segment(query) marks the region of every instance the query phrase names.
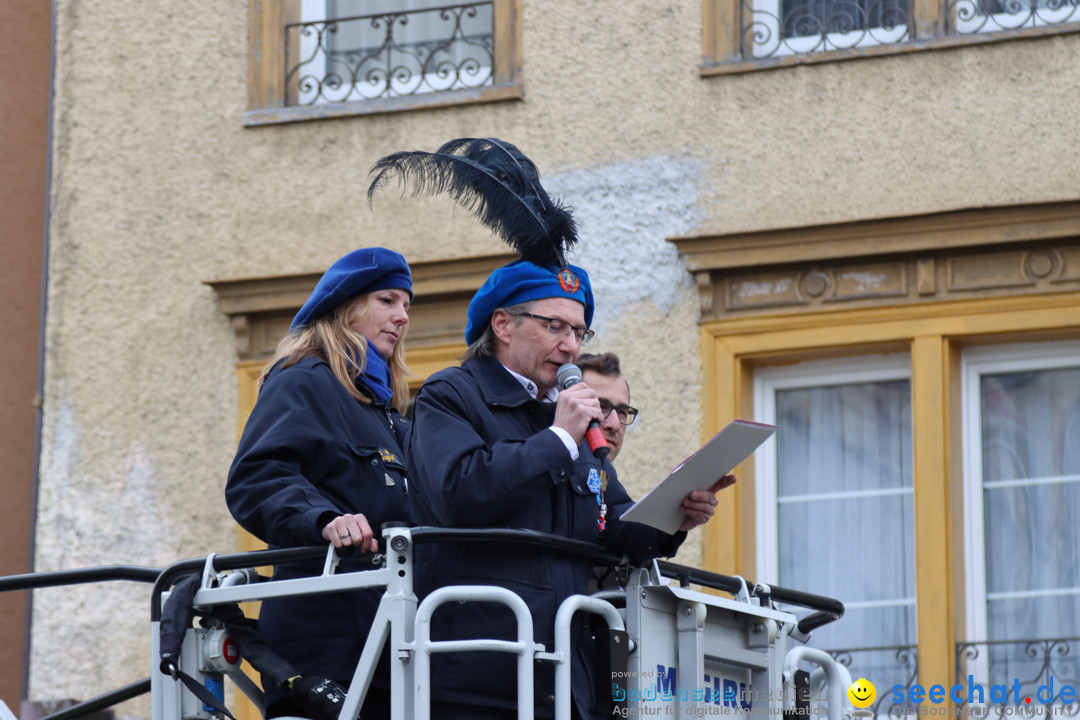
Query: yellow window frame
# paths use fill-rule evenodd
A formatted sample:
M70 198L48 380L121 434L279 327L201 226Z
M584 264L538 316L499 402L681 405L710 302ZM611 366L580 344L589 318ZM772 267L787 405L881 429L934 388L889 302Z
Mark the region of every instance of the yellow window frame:
M714 320L701 325L700 345L704 372L704 437L710 437L732 419L753 417L753 374L757 366L819 358L901 350L910 352L912 368L916 562L919 674L928 683L953 685L957 628L963 628L963 480L961 462L960 356L967 345L1069 339L1080 337L1080 291L1036 296L988 298L941 303ZM721 493L716 521L704 527L703 558L707 570L752 577L755 571L754 480L752 458L739 467L740 481L731 492Z

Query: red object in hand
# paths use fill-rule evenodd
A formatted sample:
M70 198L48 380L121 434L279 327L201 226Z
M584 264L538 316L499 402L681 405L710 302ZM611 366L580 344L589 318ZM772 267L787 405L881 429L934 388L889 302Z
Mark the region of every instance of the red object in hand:
M604 458L609 454L610 450L602 431L598 422L594 420L590 423L585 435L586 440L594 456L598 458Z

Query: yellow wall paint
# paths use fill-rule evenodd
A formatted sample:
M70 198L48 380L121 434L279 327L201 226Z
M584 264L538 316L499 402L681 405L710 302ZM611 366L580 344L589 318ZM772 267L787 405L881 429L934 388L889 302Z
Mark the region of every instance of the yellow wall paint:
M955 632L952 624L951 537L949 518L948 467L948 410L946 340L940 336L916 337L912 343L912 396L914 468L914 503L917 619L917 635L919 670L923 677L948 687L952 685Z

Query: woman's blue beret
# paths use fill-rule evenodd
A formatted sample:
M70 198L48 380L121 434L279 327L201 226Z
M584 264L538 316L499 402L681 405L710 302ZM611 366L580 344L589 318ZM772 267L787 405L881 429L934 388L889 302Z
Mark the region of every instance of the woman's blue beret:
M355 296L386 289L400 289L408 292L411 300L413 296L410 269L404 257L395 251L380 247L359 249L349 253L333 263L320 279L309 297L293 319L289 330L294 331L312 322Z

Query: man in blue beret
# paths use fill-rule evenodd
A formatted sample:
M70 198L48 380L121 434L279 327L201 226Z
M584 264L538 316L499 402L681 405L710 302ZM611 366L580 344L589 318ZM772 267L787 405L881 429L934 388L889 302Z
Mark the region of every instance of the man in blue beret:
M414 512L419 523L449 527L529 529L594 543L639 560L674 554L689 530L712 516L717 499L709 492L694 492L682 502L687 521L675 536L617 518L632 503L607 458L597 457L583 441L589 422L603 420L596 392L583 382L559 391L557 373L562 364L573 363L592 337L593 297L587 272L571 265L564 269L518 261L494 271L469 304L466 338L469 346L462 365L436 373L424 385L416 400L414 429L408 454ZM422 549L424 591L453 584L495 585L513 590L532 611L535 641L553 651L555 612L567 596L587 591L593 563L539 548L487 543L450 543ZM516 658L503 652L437 653L432 659L432 718L486 720L517 718ZM431 636L436 640L479 638L516 639L516 621L506 608L482 603L452 603L435 612ZM610 697L596 692L593 639L582 621L573 626L572 714L576 718L610 717ZM541 661L535 671L535 718L554 716L553 664Z

